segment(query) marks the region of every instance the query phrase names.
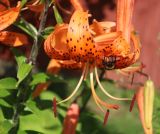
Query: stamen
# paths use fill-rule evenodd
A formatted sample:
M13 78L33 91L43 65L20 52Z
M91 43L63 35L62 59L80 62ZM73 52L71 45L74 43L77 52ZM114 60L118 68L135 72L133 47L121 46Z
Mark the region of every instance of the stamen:
M131 102L129 111L131 112L135 103L136 98L136 94L134 94L134 95Z
M106 125L109 115L110 111L108 109L105 115L104 120L103 126L104 125Z
M134 73L132 74L131 85L133 84L134 77Z
M52 103L52 108L54 113L54 117L57 117L57 104L55 96Z
M118 98L111 95L107 92L101 84L98 76L97 68L95 66L95 74L97 82L99 86L103 93L112 99L117 100L121 100L119 101L124 100L132 100L129 98Z
M91 83L91 91L92 91L92 93L95 100L95 102L97 101L100 104L107 108L107 109L118 109L119 107L118 105L107 104L106 102L103 101L96 95L95 89L94 89L93 71L91 70L91 72L90 72L90 83ZM100 106L98 105L98 106ZM97 103L96 103L97 104Z
M85 64L82 74L78 83L76 87L70 96L63 100L57 103L58 104L68 101L70 99L75 95L79 88L84 78L87 67L87 64Z

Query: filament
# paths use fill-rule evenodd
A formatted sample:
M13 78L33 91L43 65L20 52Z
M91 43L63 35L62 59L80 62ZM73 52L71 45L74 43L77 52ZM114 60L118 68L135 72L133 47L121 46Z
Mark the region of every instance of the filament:
M129 98L118 98L111 95L106 91L100 82L98 75L97 68L95 66L95 74L97 82L102 92L106 95L112 99L117 100L121 100L119 101L124 100L133 100Z
M65 99L57 103L57 105L64 102L68 101L70 99L75 95L79 88L84 78L87 67L87 64L85 64L82 74L78 83L76 87L73 91L71 95Z
M97 105L104 113L104 109L103 111L102 108L99 107L101 107L100 104L107 108L108 109L117 109L120 107L117 105L108 104L100 99L96 94L94 87L93 73L93 72L91 69L90 76L91 90L95 101Z

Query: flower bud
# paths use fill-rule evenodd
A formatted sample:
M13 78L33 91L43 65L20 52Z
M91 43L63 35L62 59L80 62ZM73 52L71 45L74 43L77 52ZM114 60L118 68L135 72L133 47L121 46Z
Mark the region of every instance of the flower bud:
M154 84L151 80L147 80L144 87L144 114L145 124L147 128L147 129L151 129L152 127L152 115L153 111L154 97Z
M76 103L72 103L74 104L71 104L70 108L68 110L65 118L63 124L63 134L75 134L77 124L79 116L79 107Z

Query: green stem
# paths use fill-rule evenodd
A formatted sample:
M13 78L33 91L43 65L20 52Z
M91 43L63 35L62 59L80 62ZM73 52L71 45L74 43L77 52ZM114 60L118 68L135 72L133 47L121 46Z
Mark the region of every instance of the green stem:
M28 88L28 80L30 80L30 76L28 76L28 77L24 83L24 87L21 86L21 84L17 94L17 101L14 108L14 111L12 119L13 123L13 127L10 131L9 134L17 134L17 133L19 126L19 117L22 112L23 112L24 108L24 104L27 100L30 95L30 92L28 96L28 92L30 91ZM46 0L45 5L44 12L43 10L42 15L39 28L38 31L38 33L34 40L34 41L31 52L29 59L29 63L31 64L35 64L38 54L38 49L39 51L40 46L42 43L41 33L42 33L45 27L46 22L47 18L47 15L49 7L49 2L50 4L49 0Z
M36 61L38 54L39 49L42 43L42 37L41 37L43 30L44 30L47 18L47 16L49 8L49 4L50 4L49 0L46 0L45 3L45 7L41 15L41 19L37 35L34 40L31 52L29 59L29 63L34 64L36 63Z
M29 76L28 79L21 85L20 86L18 91L17 92L17 99L16 103L14 107L14 111L12 119L13 124L13 128L10 130L9 134L17 134L17 133L19 126L19 117L22 112L23 112L24 108L24 104L29 97L28 92L29 91L30 91L27 82L28 84L30 80Z

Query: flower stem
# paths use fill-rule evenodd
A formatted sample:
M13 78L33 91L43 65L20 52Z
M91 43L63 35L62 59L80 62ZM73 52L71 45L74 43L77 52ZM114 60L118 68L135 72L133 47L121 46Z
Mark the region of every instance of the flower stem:
M34 64L36 63L36 60L38 55L38 51L42 43L42 40L41 35L45 27L46 22L47 18L47 16L49 8L50 3L49 0L45 0L45 7L41 15L41 19L37 35L34 40L31 52L29 59L29 63Z

